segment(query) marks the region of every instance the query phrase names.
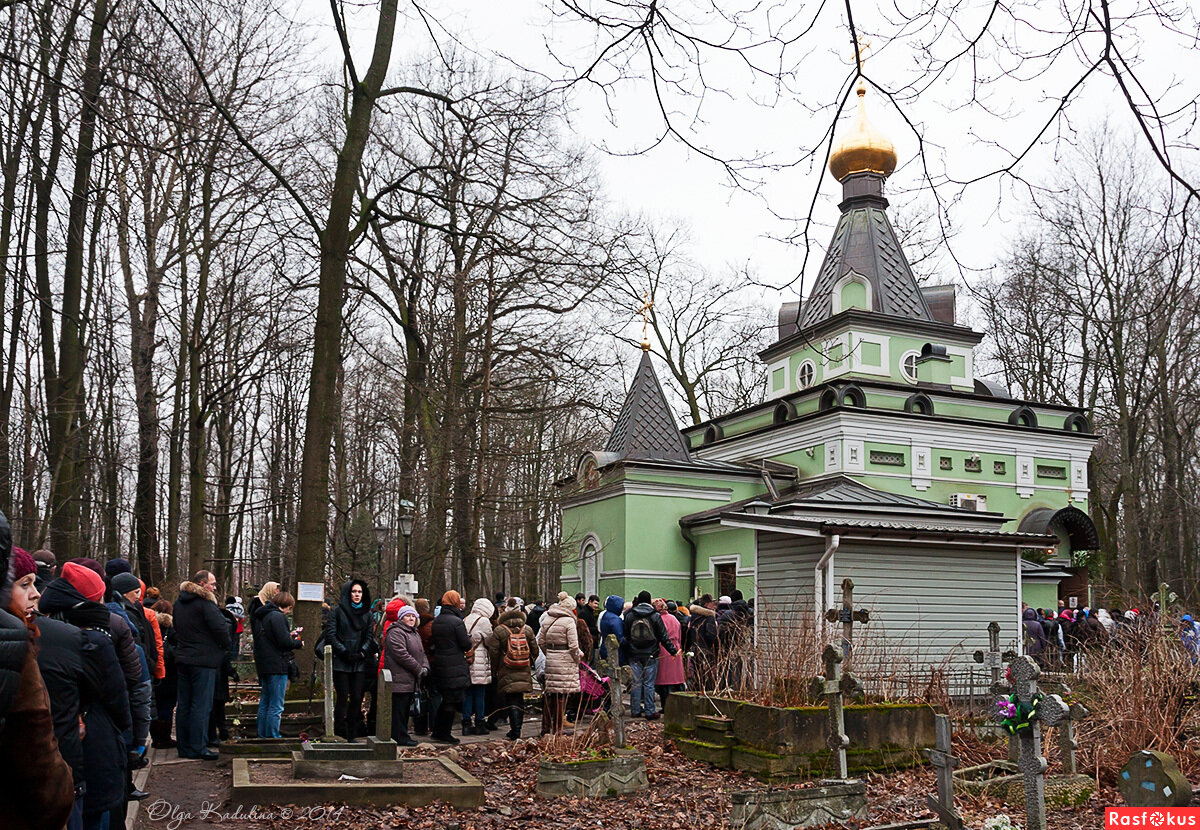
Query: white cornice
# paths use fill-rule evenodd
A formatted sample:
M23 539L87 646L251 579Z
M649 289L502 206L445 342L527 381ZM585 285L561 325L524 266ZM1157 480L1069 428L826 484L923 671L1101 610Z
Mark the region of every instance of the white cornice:
M1050 434L1043 432L1024 433L1002 427L976 423L938 421L919 416L908 417L876 414L868 410L848 410L843 408L830 411L823 416L743 437L733 436L716 445L696 449L696 455L706 459L729 461L773 456L836 440L848 438L910 446L917 445L940 449L1013 455L1028 455L1049 459L1086 462L1098 437L1063 431Z

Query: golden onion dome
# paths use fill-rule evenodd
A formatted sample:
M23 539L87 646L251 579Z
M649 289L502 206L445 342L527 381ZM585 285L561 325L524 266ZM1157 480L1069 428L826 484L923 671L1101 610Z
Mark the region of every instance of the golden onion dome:
M857 89L858 101L857 111L850 131L841 138L832 151L829 161L830 172L840 182L850 175L856 173L869 172L887 176L893 172L897 164L897 154L891 141L871 124L867 117L865 107L866 88L861 81Z

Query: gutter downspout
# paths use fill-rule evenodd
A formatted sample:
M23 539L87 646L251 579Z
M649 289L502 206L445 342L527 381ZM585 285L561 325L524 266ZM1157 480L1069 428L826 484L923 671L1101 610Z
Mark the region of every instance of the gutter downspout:
M828 582L832 580L832 569L827 570L824 581L822 573L827 569L840 545L840 534L832 534L827 539L825 551L815 567L814 574L814 590L816 619L818 628L820 628L824 612L825 598L828 592L827 586L823 585L823 581Z
M681 534L690 547L689 592L688 596L689 602L694 600L696 596L696 571L698 554L695 540L689 527L680 522Z

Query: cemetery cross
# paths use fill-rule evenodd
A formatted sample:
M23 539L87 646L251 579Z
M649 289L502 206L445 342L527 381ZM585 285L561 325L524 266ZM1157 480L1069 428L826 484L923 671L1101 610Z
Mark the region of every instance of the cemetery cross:
M937 798L928 797L928 805L938 816L941 823L948 830L963 830L962 818L955 812L953 800L953 770L960 762L951 755L951 723L949 715L935 714L936 741L935 748L922 751L937 770Z
M812 691L815 696L825 697L828 707L828 730L827 744L834 752L837 763L838 777L843 780L848 779L848 771L846 750L849 744L849 739L845 732L843 704L842 695L847 694L854 696L861 695L862 690L857 681L850 673L843 675L841 667L843 655L831 645L827 645L823 651L824 675L816 677L812 682Z
M849 578L845 578L842 582L843 599L841 607L828 610L824 618L830 622L841 622L843 631L842 638L842 648L844 657L849 661L852 654L853 622L864 624L869 623L869 612L865 609L853 610L853 596L854 582Z
M1023 709L1030 712L1029 723L1016 731L1020 742L1018 768L1024 779L1026 830L1046 830L1044 777L1047 763L1042 754L1042 726L1059 726L1069 715L1068 707L1058 695L1039 695L1037 681L1041 671L1033 659L1022 655L1010 665L1016 702Z
M1016 653L1010 650L1000 651L1000 626L998 622L993 621L988 624L989 651L975 650L973 657L975 662L983 665L990 670L992 682L990 688L991 695L1010 695L1013 689L1000 679L1004 664L1009 663L1016 659ZM1014 764L1018 762L1019 744L1016 736L1010 736L1008 743L1008 760Z
M615 635L609 634L605 639L606 657L598 661L597 666L603 676L607 676L609 684L610 715L612 720L615 746L623 749L626 745L624 727L625 727L623 693L625 685L632 680L632 672L628 666L621 666L619 662L619 644Z

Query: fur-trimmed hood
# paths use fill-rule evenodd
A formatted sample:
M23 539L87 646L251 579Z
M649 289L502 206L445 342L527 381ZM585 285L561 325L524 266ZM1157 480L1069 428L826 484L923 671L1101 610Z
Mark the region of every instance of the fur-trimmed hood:
M502 613L497 621L497 626L502 625L507 627L514 631L520 631L526 626L526 615L518 608L506 610Z
M186 581L180 584L178 602L186 602L195 599L203 599L216 604L217 602L215 595L205 587L191 581Z
M715 617L716 615L715 611L709 609L701 605L693 604L688 609L690 614L705 617Z

